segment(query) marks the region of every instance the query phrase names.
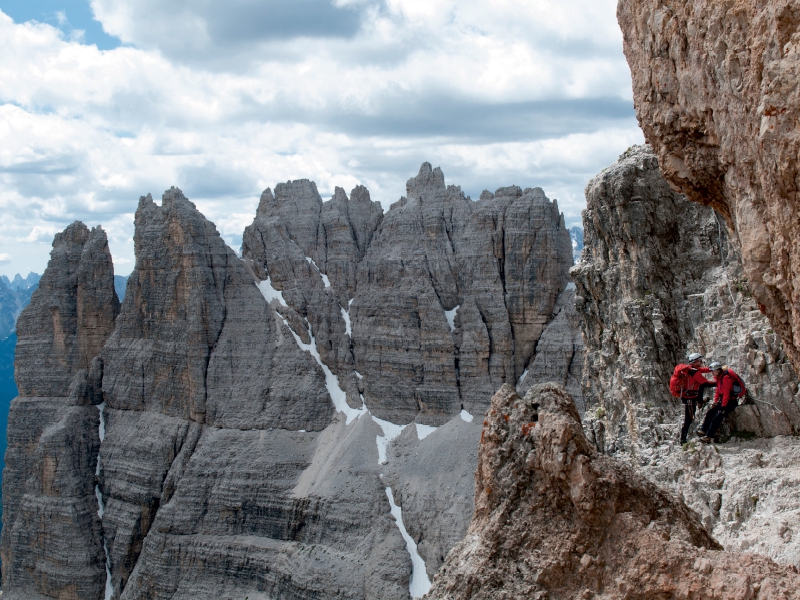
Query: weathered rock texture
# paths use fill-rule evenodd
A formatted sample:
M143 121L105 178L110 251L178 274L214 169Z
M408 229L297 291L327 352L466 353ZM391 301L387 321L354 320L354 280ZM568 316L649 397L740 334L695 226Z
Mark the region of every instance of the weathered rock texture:
M624 49L632 73L635 108L647 141L657 150L663 172L673 186L694 201L717 208L731 226L742 252L742 262L751 290L786 345L786 351L797 372L800 368L800 211L797 122L800 117L798 82L800 75L800 8L794 0L738 0L734 2L670 0L620 0L617 13L624 37Z
M455 186L446 186L441 170L424 163L418 175L407 182L407 194L384 216L363 187L354 189L349 200L340 188L330 202L322 203L313 183L304 180L278 185L274 196L268 189L262 197L256 220L245 232L243 256L252 262L255 272L281 291L292 313L286 315L300 335L307 319L323 360L347 387L350 405L361 406L360 393L375 416L397 423L419 422L439 426L463 410L484 413L489 397L504 382L516 381L533 358L536 345L565 286L572 261L570 238L556 204L547 199L541 189L502 188L473 202Z
M473 203L426 164L408 186L408 196L385 215L362 186L323 203L311 181L289 182L263 194L254 224L244 233L244 261L225 245L215 228L177 188L166 191L161 205L141 197L135 219L135 263L120 310L115 303L109 322L84 318L106 300L81 288L89 268L113 294L113 277L100 273L99 260L75 262L94 245L70 231L57 239L57 249L27 321L21 320L18 366L22 394L12 413L11 475L6 517L13 526L3 538L3 559L14 566L5 580L4 595L93 599L103 597L108 562L113 599L264 598L408 599L413 559L390 510L389 493L404 509L403 520L431 575L465 531L472 511L475 450L490 391L535 363L537 342L564 350L536 373L562 381L575 379L574 336L547 324L569 304L562 296L572 261L569 236L557 208L539 189L504 188ZM25 503L46 493L62 504L75 495L83 502L73 521L86 520L79 531L29 515ZM70 384L70 421L58 411L64 399L36 400L54 416L34 425L24 419L32 394L63 396ZM75 550L73 573L54 575L46 552L62 556ZM73 487L53 487L51 474L36 461L55 469ZM70 289L51 283L62 276L75 285ZM352 409L338 402L343 388Z
M562 387L546 384L532 387L522 400L510 386L505 386L494 396L482 435L476 479L475 515L465 538L452 550L434 582L428 599L507 598L657 598L738 599L795 598L800 578L793 568L780 566L765 557L724 553L686 505L613 458L599 454L584 434L576 407Z
M113 286L113 267L105 233L99 227L91 230L77 221L55 238L48 268L17 324L16 380L21 395L13 402L9 417L8 442L3 479L3 530L2 534L3 588L5 597L32 599L48 597L101 598L105 580L101 524L95 492L95 476L99 446L99 413L95 405L101 401L99 388L103 363L96 358L113 328L120 307Z
M607 453L625 452L645 463L664 441L679 441L675 426L682 420L683 406L670 396L667 384L673 368L693 350L733 367L744 378L755 402L736 410L729 429L767 436L792 434L800 430L800 393L797 376L780 341L765 317L759 311L741 271L738 254L731 247L725 226L711 208L696 205L671 189L660 173L655 155L646 147L634 147L588 184L584 227L586 244L582 263L570 270L577 287L577 308L586 345L583 384L587 409L586 425L599 449Z
M113 266L105 232L98 227L91 231L80 222L76 222L55 237L47 272L42 278L30 304L20 316L17 323L18 342L16 350L15 378L21 396L30 397L67 396L70 383L77 370L88 370L91 362L99 353L114 328L115 319L119 311L119 301L113 287Z
M684 450L667 444L650 457L643 471L648 478L675 491L700 517L704 525L727 550L766 555L779 563L800 568L800 538L797 515L800 511L800 468L796 459L800 453L800 442L795 436L780 436L771 439L732 440L724 445L708 446L693 442Z
M551 322L547 326L538 343L535 358L523 374L517 386L518 393L524 394L533 384L551 382L562 384L574 399L579 412L583 416L585 412L585 406L582 389L582 373L584 358L584 346L580 319L575 307L575 284L570 283L557 302Z

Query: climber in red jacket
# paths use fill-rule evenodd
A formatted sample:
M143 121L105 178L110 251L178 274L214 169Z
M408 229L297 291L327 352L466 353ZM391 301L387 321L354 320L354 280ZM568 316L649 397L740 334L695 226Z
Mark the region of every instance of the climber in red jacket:
M703 396L706 388L713 388L716 384L709 381L703 374L709 373L710 369L702 366L703 358L699 353L693 353L688 356L688 364L681 364L676 367L670 381L670 390L673 395L680 398L684 406L684 420L681 432L680 443L685 445L691 425L695 418L698 406L704 404Z
M711 443L718 428L726 416L734 411L739 404L739 400L746 395L745 385L741 377L728 367L724 367L718 362L712 362L709 366L715 378L717 387L714 402L705 417L703 423L697 433L702 443Z

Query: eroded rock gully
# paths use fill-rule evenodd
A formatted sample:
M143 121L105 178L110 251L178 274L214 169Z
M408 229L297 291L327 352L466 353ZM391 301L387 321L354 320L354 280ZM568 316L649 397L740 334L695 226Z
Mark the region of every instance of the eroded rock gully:
M482 433L476 481L475 515L464 539L455 547L434 580L428 599L587 598L618 599L651 598L740 599L795 598L800 580L795 568L781 566L762 556L724 552L702 526L696 514L675 498L623 463L597 452L584 433L576 407L564 389L551 383L533 386L523 399L507 384L494 396Z
M800 368L800 202L798 195L798 153L800 142L796 129L800 110L797 84L800 66L800 8L794 0L737 0L729 3L712 0L620 0L617 13L624 37L624 49L632 73L635 108L647 141L656 149L664 174L673 186L696 202L715 207L726 219L741 250L743 268L753 294L785 344L785 349L797 372Z
M113 291L113 271L103 233L77 224L56 238L50 267L20 321L17 366L21 393L12 410L4 491L3 598L348 598L408 598L412 567L410 552L389 509L388 487L431 578L454 543L462 537L472 512L472 482L481 420L493 389L522 377L553 377L566 384L580 379L581 362L574 331L563 330L570 308L567 272L572 263L570 239L556 205L537 189L504 188L475 202L445 183L441 171L426 164L407 186L407 195L385 215L362 186L322 203L312 181L294 181L264 193L253 225L245 231L244 259L239 259L179 189L167 190L160 206L148 196L140 200L135 219L136 262L121 308ZM541 337L556 359L538 360L535 346Z

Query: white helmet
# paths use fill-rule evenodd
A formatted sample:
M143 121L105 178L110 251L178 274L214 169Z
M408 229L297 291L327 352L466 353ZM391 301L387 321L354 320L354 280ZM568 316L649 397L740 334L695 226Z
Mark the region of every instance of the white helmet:
M697 353L692 353L688 355L688 360L690 363L702 359L703 357L701 354Z
M722 368L722 364L716 361L714 361L709 364L709 369L712 371L718 370Z

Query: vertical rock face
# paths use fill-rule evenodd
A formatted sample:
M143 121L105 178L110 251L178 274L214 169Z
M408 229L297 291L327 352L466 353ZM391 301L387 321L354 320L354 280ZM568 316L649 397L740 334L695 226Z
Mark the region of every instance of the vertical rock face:
M137 211L135 241L138 262L128 282L128 288L117 327L102 354L106 367L102 389L110 408L121 410L147 410L216 427L273 427L320 430L328 424L333 413L322 376L312 358L300 350L265 302L247 268L224 243L216 230L175 187L165 193L160 208L149 198L142 198Z
M307 319L324 362L347 384L350 406L361 406L360 393L373 414L396 423L419 422L438 426L464 409L482 413L491 394L504 381L515 381L533 358L535 347L567 282L571 256L571 242L556 204L548 200L540 189L501 188L494 195L486 191L476 203L465 197L457 186L446 186L441 170L424 163L417 177L407 182L407 194L384 217L363 188L355 188L349 200L340 188L331 201L323 204L311 182L293 182L264 193L255 222L245 231L244 257L252 261L255 272L281 291L290 308L289 321Z
M8 598L70 597L75 598L100 598L105 582L104 553L95 484L98 450L100 446L98 404L101 400L100 385L102 362L95 359L112 330L120 307L113 286L113 267L105 233L99 227L91 230L77 221L55 238L50 263L30 303L18 320L16 375L20 396L12 403L3 484L3 531L2 536L3 588Z
M585 414L585 403L581 386L584 357L584 346L579 315L575 309L575 287L572 282L559 298L554 309L553 318L544 331L538 343L535 358L523 374L517 386L518 393L524 394L532 385L549 382L557 383L565 387L574 400L581 416Z
M105 233L98 227L91 231L80 222L75 222L55 238L48 268L32 297L30 305L20 316L17 323L18 339L16 358L15 376L21 397L66 396L72 378L79 369L88 369L93 358L97 356L114 328L114 322L119 310L119 304L113 285L113 267Z
M656 149L664 174L673 186L692 200L716 208L733 228L741 251L744 270L755 297L781 337L796 371L800 368L800 216L800 200L797 189L799 140L795 130L800 111L797 82L800 75L800 10L792 0L720 2L712 0L689 2L685 0L620 0L617 13L624 37L624 48L632 73L635 108L647 140Z
M792 568L779 566L765 557L724 553L701 525L696 515L678 500L612 458L599 454L584 434L575 405L562 387L548 384L533 386L522 400L510 386L505 386L494 396L482 434L476 477L475 514L465 539L456 546L437 575L427 599L508 598L701 598L795 598L800 578Z
M800 427L800 389L786 352L765 317L761 315L741 271L738 255L731 249L725 227L712 209L694 204L671 189L658 170L657 158L648 147L634 147L588 184L584 227L586 242L582 263L570 271L577 286L577 307L587 347L583 379L587 408L587 424L599 448L608 453L623 451L639 455L645 462L662 441L678 436L673 427L682 417L682 405L671 397L667 386L673 367L694 350L730 366L743 376L756 402L737 410L731 428L767 436L795 433Z
M312 358L298 347L287 328L265 301L247 267L228 248L215 229L175 187L165 193L160 207L149 197L141 199L136 216L136 266L129 279L126 298L114 332L102 353L104 364L103 391L108 407L107 434L101 450L102 490L106 506L104 522L116 594L122 592L139 560L151 527L182 479L184 471L191 468L212 432L229 431L224 445L236 447L236 440L260 436L243 430L321 430L329 424L334 413L321 372ZM219 462L237 484L246 465L247 452ZM133 589L149 598L159 577L142 567ZM203 488L186 490L176 498L201 508L212 490ZM164 526L157 532L162 544L187 532ZM278 465L267 462L258 478L262 483ZM203 520L192 522L194 534L203 534ZM232 509L225 502L215 507L218 515ZM240 488L243 499L258 494ZM152 566L153 559L146 554L140 561ZM291 469L302 471L304 458ZM181 501L175 510L189 510ZM264 492L267 505L273 500Z

